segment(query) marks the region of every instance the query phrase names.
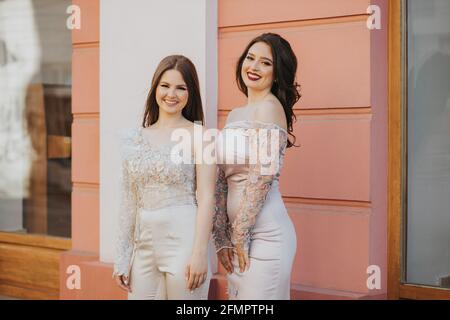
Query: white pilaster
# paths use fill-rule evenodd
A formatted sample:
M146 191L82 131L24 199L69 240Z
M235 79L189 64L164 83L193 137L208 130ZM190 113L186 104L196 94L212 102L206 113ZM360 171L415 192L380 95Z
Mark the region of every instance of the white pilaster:
M200 81L205 114L208 127L216 127L217 111L217 0L101 0L100 5L100 213L100 261L112 262L114 258L114 241L118 219L119 197L119 147L116 133L121 129L139 126L141 122L146 98L156 66L163 57L173 54L182 54L191 59L196 66Z

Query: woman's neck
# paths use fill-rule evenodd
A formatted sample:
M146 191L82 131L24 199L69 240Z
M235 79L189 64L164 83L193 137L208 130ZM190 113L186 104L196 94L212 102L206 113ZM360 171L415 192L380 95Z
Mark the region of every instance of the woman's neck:
M271 91L269 87L267 90L256 91L254 90L248 89L247 102L248 105L254 104L262 101L266 99L271 93Z
M153 125L156 128L174 128L182 126L186 124L186 120L180 112L179 114L171 115L164 113L160 113L158 119Z

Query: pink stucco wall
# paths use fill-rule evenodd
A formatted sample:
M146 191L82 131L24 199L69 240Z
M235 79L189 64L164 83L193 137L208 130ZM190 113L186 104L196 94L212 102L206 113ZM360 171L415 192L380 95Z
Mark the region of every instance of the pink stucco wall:
M302 98L294 108L298 119L293 131L302 147L288 150L281 178L281 188L288 211L296 227L298 240L298 249L292 276L293 298L361 299L374 297L383 298L386 291L386 239L387 117L387 90L386 86L387 58L387 1L374 2L382 8L383 30L369 30L366 25L369 0L336 1L283 0L279 1L219 1L219 126L223 125L228 111L245 103L245 98L237 89L234 79L234 68L238 56L251 38L268 31L278 33L290 42L299 60L298 79L302 87ZM381 269L382 289L370 291L367 286L367 266L377 264Z

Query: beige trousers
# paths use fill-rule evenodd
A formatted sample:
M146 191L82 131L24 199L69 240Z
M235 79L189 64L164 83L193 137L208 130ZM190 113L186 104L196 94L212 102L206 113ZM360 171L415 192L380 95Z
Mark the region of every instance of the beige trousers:
M188 300L207 299L210 279L210 268L208 268L208 278L201 287L191 292L186 289L185 269L191 256L195 235L197 206L191 205L182 205L162 208L155 210L147 210L141 209L138 213L138 239L132 261L130 273L130 284L132 292L128 294L128 300L149 300L153 299L160 300Z

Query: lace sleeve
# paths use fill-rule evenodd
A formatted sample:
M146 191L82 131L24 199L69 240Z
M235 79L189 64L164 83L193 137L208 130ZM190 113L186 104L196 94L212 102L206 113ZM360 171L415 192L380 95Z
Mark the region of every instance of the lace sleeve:
M236 246L242 246L248 252L251 241L251 232L257 217L263 206L268 193L274 180L279 174L280 163L286 146L287 137L285 132L277 129L268 129L252 129L250 136L250 150L253 155L256 155L253 162L250 160L247 182L239 206L239 210L232 226L232 243Z
M116 257L114 265L114 271L113 275L128 275L130 263L132 258L137 209L137 187L131 173L130 150L133 146L132 136L128 136L123 143L125 144L122 148L122 159L120 183L120 203L119 216L118 231L115 245L116 249Z
M219 251L222 249L227 247L232 248L230 233L230 225L227 213L227 203L228 187L224 171L218 165L218 175L216 185L215 196L216 200L215 209L215 213L213 219L213 236L215 243L216 250Z

